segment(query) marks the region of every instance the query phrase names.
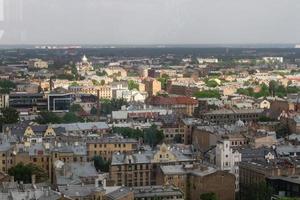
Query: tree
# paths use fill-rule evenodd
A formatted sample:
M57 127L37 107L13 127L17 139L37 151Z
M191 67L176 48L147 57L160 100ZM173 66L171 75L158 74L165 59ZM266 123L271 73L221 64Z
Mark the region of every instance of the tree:
M93 107L92 106L90 113L92 115L97 115L97 108Z
M161 143L164 138L164 135L162 130L158 130L157 126L153 124L154 125L150 125L152 126L144 130L144 142L148 144L152 147L156 146L157 144Z
M96 74L98 76L106 76L107 74L104 70L102 71L97 71Z
M80 85L76 82L73 82L69 85L72 86L78 86Z
M217 195L215 193L211 192L209 193L204 193L200 195L200 199L203 200L218 200Z
M213 80L208 80L206 81L205 82L206 86L208 87L212 87L213 88L218 86L219 84L218 85L217 81Z
M2 108L0 111L1 111L0 122L2 124L12 124L18 122L19 118L19 114L17 110L13 108L7 107L9 108Z
M11 82L13 81L7 80L0 80L0 93L4 94L8 94L9 93L16 87L15 83Z
M217 90L204 90L202 91L196 92L194 95L195 97L200 98L220 98L221 96L219 91Z
M36 120L39 124L49 124L49 123L53 124L57 124L62 122L62 119L55 114L55 113L47 111L43 111L45 112L40 112L39 115Z
M82 121L83 120L79 117L73 112L69 112L67 113L63 116L62 121L65 123L74 123Z
M128 83L128 89L131 90L135 89L139 90L139 84L132 80L129 80Z
M104 160L101 156L95 156L93 157L94 165L97 171L101 170L99 171L103 172L107 172L109 171L109 167L110 163L109 162Z
M289 129L287 124L285 123L280 123L276 128L276 130L275 128L277 138L285 137L289 135L290 135L290 129Z
M46 181L48 178L47 172L45 172L45 170L32 163L24 165L23 163L18 163L18 164L8 170L8 174L11 176L14 176L15 180L18 181L23 181L23 183L31 183L32 174L36 176L36 181L37 183Z
M101 102L101 106L100 108L101 114L108 115L106 114L111 114L112 112L113 111L120 110L123 105L127 105L128 104L126 100L124 99L110 99L112 100L106 99L102 99L100 100Z
M182 143L183 141L182 142L182 137L178 134L176 134L174 138L174 142L177 143Z
M295 86L288 86L287 88L287 92L288 94L292 93L296 93L300 92L300 88Z
M101 80L100 83L101 86L105 85L105 80Z
M161 74L163 75L159 78L156 79L161 82L161 85L162 89L166 90L168 81L169 80L169 76L166 74Z
M83 109L82 108L79 104L72 104L70 107L70 111L73 112L79 112Z
M136 139L143 138L144 136L144 135L143 131L139 129L135 129L127 127L113 127L113 133L121 134L123 137L127 138L131 138Z

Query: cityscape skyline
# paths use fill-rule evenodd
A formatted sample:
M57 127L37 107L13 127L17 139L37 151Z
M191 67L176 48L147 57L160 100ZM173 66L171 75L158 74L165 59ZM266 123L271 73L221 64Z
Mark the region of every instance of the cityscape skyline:
M1 20L1 36L0 44L74 44L97 44L101 45L118 44L122 45L159 44L275 44L300 43L298 37L300 29L296 24L300 19L300 15L297 11L300 7L300 3L294 0L287 1L271 0L243 2L232 0L221 2L216 0L208 2L202 0L176 1L166 0L162 2L157 0L149 2L144 0L140 1L133 0L125 1L115 0L111 1L103 0L98 1L92 0L85 1L75 0L52 1L22 0L0 0Z

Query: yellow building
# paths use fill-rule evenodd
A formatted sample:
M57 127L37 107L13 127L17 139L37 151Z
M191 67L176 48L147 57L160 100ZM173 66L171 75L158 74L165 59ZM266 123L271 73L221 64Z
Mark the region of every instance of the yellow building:
M94 156L100 156L105 160L111 160L112 156L113 153L120 152L124 153L131 152L137 149L138 141L134 139L118 138L101 138L101 139L90 141L87 142L87 152L88 158L89 160L93 159Z

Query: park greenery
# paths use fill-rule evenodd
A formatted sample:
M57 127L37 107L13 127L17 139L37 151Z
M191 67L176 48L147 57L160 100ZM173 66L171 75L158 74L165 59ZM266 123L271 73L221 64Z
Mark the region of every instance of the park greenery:
M270 80L269 86L264 83L258 85L260 88L261 89L257 92L255 92L253 87L251 87L241 88L237 89L237 93L240 94L253 97L256 98L271 96L277 96L282 98L286 96L288 95L286 94L296 93L300 92L300 88L295 86L291 86L289 85L286 87L279 83L273 80L271 82ZM244 82L244 85L248 86L248 82L246 85Z
M15 181L22 181L26 184L31 183L32 179L32 175L35 175L36 177L36 183L44 182L48 180L48 176L46 171L43 169L32 163L27 164L19 163L18 164L8 170L8 173L9 175L14 177Z

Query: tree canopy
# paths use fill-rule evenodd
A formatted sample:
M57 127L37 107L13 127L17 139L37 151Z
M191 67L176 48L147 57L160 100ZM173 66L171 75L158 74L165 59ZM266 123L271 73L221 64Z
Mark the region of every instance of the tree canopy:
M120 110L123 105L128 105L127 101L124 99L110 99L112 100L107 99L103 99L99 101L101 102L100 110L101 114L105 115L113 113L111 112L113 111Z
M6 108L2 108L0 111L1 112L0 119L0 126L2 127L3 124L12 124L18 122L19 118L19 114L16 109L12 108L8 108L10 107Z
M0 93L4 94L8 94L16 87L15 83L11 82L13 81L7 80L0 80Z
M150 145L152 147L156 146L157 144L161 143L164 138L164 136L163 131L158 129L156 125L152 124L154 125L150 125L152 126L144 130L144 141L145 143Z
M105 161L101 156L94 156L93 159L94 165L97 171L105 172L109 172L109 165L110 165L109 161Z
M48 175L45 170L32 163L24 165L23 163L18 163L18 164L8 170L8 173L10 176L14 176L15 180L18 181L23 181L23 183L31 183L32 179L32 175L35 175L36 177L36 181L37 183L47 181L48 179Z
M139 84L132 80L129 80L128 83L128 88L129 90L133 90L134 89L139 90Z
M200 200L218 200L217 195L215 193L211 192L209 193L204 193L200 195Z
M204 90L202 91L197 92L193 95L196 97L199 98L220 98L221 96L220 92L217 90Z
M164 135L162 130L159 130L157 126L153 124L152 126L143 130L130 128L128 127L114 127L112 132L120 134L124 137L129 138L138 139L142 138L146 144L147 144L153 147L162 142L164 138Z

